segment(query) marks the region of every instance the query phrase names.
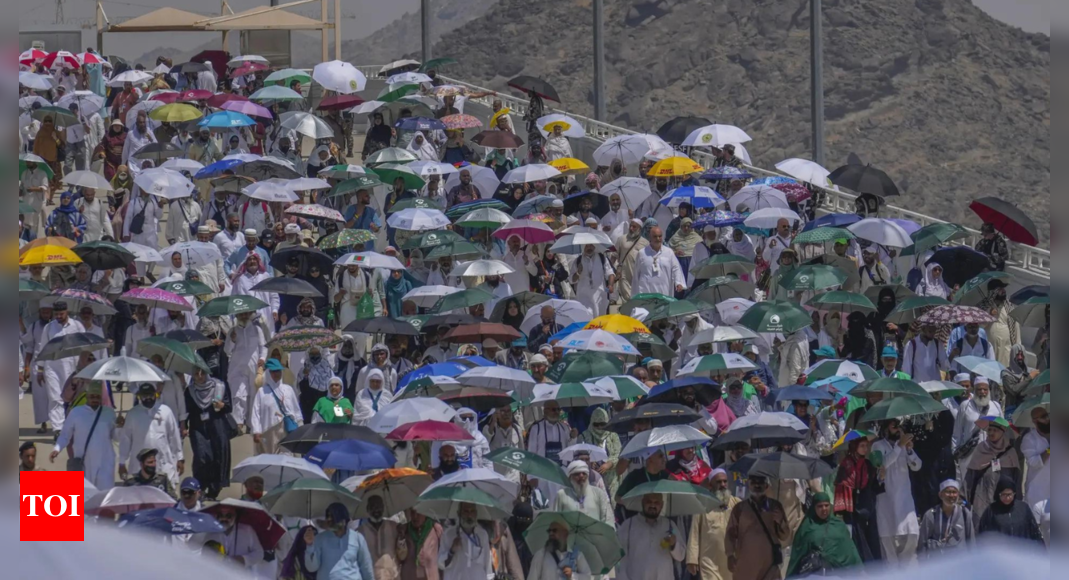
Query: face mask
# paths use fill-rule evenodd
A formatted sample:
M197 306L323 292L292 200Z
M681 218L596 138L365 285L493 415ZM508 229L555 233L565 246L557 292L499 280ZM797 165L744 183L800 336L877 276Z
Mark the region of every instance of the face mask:
M318 364L322 361L322 356L320 355L318 356L310 356L309 359L310 361L313 365Z
M1036 423L1036 428L1041 434L1046 435L1050 435L1050 424Z
M155 398L141 398L140 401L141 405L147 409L150 409L154 407L156 401Z
M280 151L283 153L288 153L290 149L290 146L286 145L282 145L281 147L280 145Z
M157 467L141 466L143 471L148 478L152 478L155 477L157 471Z
M125 180L128 178L128 174L124 173L120 174L119 175L120 180Z
M264 493L263 491L249 491L246 495L255 501L259 500L263 497Z

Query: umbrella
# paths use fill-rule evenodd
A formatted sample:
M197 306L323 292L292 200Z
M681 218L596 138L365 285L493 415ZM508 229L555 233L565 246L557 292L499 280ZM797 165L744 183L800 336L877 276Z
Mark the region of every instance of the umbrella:
M197 161L189 159L179 158L170 158L161 165L160 168L173 170L179 172L187 172L193 174L195 174L204 169L204 165Z
M869 313L877 311L876 307L869 298L863 295L855 293L843 291L835 291L817 295L805 305L822 311L857 312Z
M690 158L679 156L673 156L658 162L650 169L647 175L651 177L665 178L674 177L681 177L703 172L705 168Z
M273 86L282 85L288 87L294 82L302 83L302 85L310 83L312 79L310 75L301 70L288 68L276 71L267 76L264 81L264 86Z
M811 244L820 244L840 240L851 240L856 239L856 236L848 230L834 227L823 227L802 232L792 240L792 245Z
M376 239L374 234L366 230L357 230L347 229L324 237L319 240L317 247L322 250L329 250L350 249L357 245L366 244Z
M387 448L391 446L379 435L365 427L340 424L330 424L321 423L303 426L286 436L279 445L291 453L306 454L322 442L349 440L357 440Z
M450 175L455 173L459 173L459 170L451 164L433 161L427 161L421 160L407 164L406 167L417 175L425 179L436 176ZM415 198L419 200L425 198Z
M560 361L553 365L546 375L548 379L556 383L577 383L587 381L599 377L624 374L624 366L618 357L603 353L586 351L588 352L569 352Z
M175 499L164 492L154 487L144 486L134 486L130 487L118 487L86 499L84 513L87 515L113 519L117 516L145 510L167 508L175 505Z
M396 462L390 447L355 439L343 439L343 440L324 442L317 445L306 454L305 458L313 464L325 469L337 469L349 471L364 471L389 468L394 466Z
M206 318L226 316L233 316L238 314L257 311L267 307L267 304L254 297L241 295L216 298L204 305L197 313L198 317Z
M79 118L68 109L55 106L44 107L34 110L30 115L34 120L42 121L46 118L52 118L57 129L64 129L81 124Z
M777 208L782 209L791 209L784 193L772 187L763 185L752 185L743 188L731 197L729 204L733 211L741 213L748 213L763 209Z
M323 327L293 327L276 333L268 344L268 348L279 348L284 352L304 352L314 347L318 347L322 349L327 349L342 343L343 338L333 331Z
M727 202L716 191L711 188L700 186L686 186L673 189L660 199L660 204L667 207L674 208L679 207L680 204L687 203L691 205L695 208L704 209L708 209L717 207Z
M248 97L252 101L271 102L303 101L304 97L303 95L291 89L280 86L266 86L258 90Z
M621 336L598 329L592 330L583 330L569 335L556 344L567 350L597 352L627 356L640 356L638 350L629 342Z
M370 334L382 334L408 336L418 336L420 333L411 323L396 319L381 317L379 318L365 319L357 320L345 327L344 332L358 332Z
M561 129L562 133L565 137L582 139L586 136L586 132L580 122L573 118L562 114L549 114L536 120L536 125L545 138L557 128Z
M403 302L412 302L419 308L432 308L442 297L462 291L457 288L446 286L422 286L411 291L402 298Z
M608 574L626 554L613 527L579 512L541 512L524 535L528 546L545 546L548 539L549 530L555 523L564 526L569 530L569 539L570 549L578 550L586 559L592 573L597 574ZM682 533L676 536L682 538Z
M603 386L599 386L594 383L584 383L544 384L536 385L533 390L533 398L524 401L523 405L538 406L551 402L556 402L563 408L578 408L589 407L606 404L615 400L615 394Z
M49 91L56 85L55 81L51 76L43 75L22 71L20 71L18 77L20 85L33 90L44 91Z
M201 369L205 371L210 371L209 367L190 345L158 336L138 340L136 353L147 358L159 355L164 361L163 367L166 371L192 375L196 369Z
M246 127L256 125L256 121L247 115L236 112L223 110L207 116L196 124L200 127L205 128L223 129L241 127Z
M596 463L608 461L608 453L601 447L596 445L586 444L578 444L566 448L561 451L559 455L560 461L565 465L569 464L581 455L588 455L591 461Z
M784 413L776 413L765 412L740 418L712 445L714 449L726 450L739 443L749 443L754 449L792 445L804 439L809 430L808 426L792 414Z
M447 217L451 219L458 219L473 210L486 208L498 210L508 213L512 211L508 204L496 199L480 199L462 203L451 206L446 212ZM449 180L455 179L457 174L450 174ZM494 176L494 183L499 184ZM465 166L464 170L469 169ZM485 173L480 175L486 175Z
M935 263L943 267L943 278L947 285L951 287L963 285L985 271L989 265L989 257L967 246L955 246L937 250L925 265Z
M1049 391L1050 385L1050 370L1048 369L1041 373L1034 379L1029 384L1025 392L1025 396L1037 396L1041 394L1045 391Z
M687 116L689 117L677 117L663 124L655 133L667 143L680 144L690 135L695 131L714 124L706 118Z
M146 510L125 514L119 518L118 528L133 528L156 531L169 535L203 534L224 533L225 529L215 518L208 514L187 511L173 507Z
M83 353L100 351L109 347L108 341L92 333L75 333L51 339L42 349L35 359L41 361L60 360L81 355Z
M563 328L579 322L587 323L592 317L590 310L578 302L570 300L551 299L540 305L544 308L548 306L555 310L555 322ZM529 336L534 329L541 324L541 309L530 308L528 311L520 328L521 331Z
M103 381L129 383L164 383L170 378L163 374L154 366L139 359L123 356L101 360L89 365L74 377L91 381Z
M485 456L484 459L504 468L511 469L527 475L529 480L535 479L541 481L545 481L565 486L571 485L568 477L559 464L538 454L520 449L506 447L498 449Z
M681 145L687 147L708 147L721 148L727 145L750 142L752 138L736 126L711 124L694 130L682 141Z
M432 482L430 475L414 469L402 468L386 470L365 479L352 490L362 501L361 506L351 514L353 518L364 518L368 517L366 505L368 499L372 497L379 497L383 500L385 509L385 516L390 517L413 507L417 504L420 495L425 492ZM343 487L348 485L344 482Z
M419 71L424 72L434 71L448 65L458 64L458 62L455 58L447 57L441 57L428 60L419 67Z
M193 106L182 103L175 103L165 105L154 110L149 113L149 118L157 121L171 123L183 123L202 118L205 115L200 110Z
M446 424L452 423L457 413L450 407L437 399L429 398L419 398L395 401L381 409L370 422L368 426L377 433L384 434L390 433L401 427L422 422L436 422ZM464 441L469 439L463 436ZM390 436L386 438L393 440Z
M502 521L508 519L511 515L509 508L511 502L507 503L477 489L453 488L438 488L425 491L420 497L415 507L416 511L430 518L444 521L458 519L460 506L466 504L471 504L477 507L477 519L483 521Z
M759 229L774 229L781 220L786 220L792 224L799 223L802 219L797 213L792 210L775 207L771 207L757 210L744 219L744 225L750 228Z
M609 425L609 430L619 434L627 434L635 431L635 425L637 421L649 421L653 427L663 427L685 425L690 425L700 420L701 416L692 409L676 404L654 403L647 403L622 412L613 417Z
M939 394L941 399L960 396L966 392L966 389L955 383L944 381L930 381L919 384L929 395Z
M937 414L948 410L944 405L926 393L924 397L907 395L886 399L875 404L861 419L861 423L867 423L898 419L919 415Z
M1007 286L1012 277L1006 272L986 272L971 279L963 285L956 293L955 304L967 306L978 306L991 296L988 292L993 292L997 287Z
M170 200L190 197L193 193L195 186L191 181L179 172L162 168L145 169L134 178L135 184L147 193Z
M484 246L469 242L465 240L443 243L432 247L424 253L424 261L436 261L442 258L449 257L455 260L476 260L490 257Z
M812 324L812 320L809 313L796 304L785 301L761 302L749 308L743 316L738 320L738 324L759 333L774 333L791 334Z
M353 108L364 103L365 100L355 95L332 95L321 100L316 110L325 111L341 111Z
M730 254L714 255L699 265L695 266L694 275L697 280L706 279L721 278L731 276L742 276L751 274L757 268L755 263L740 256ZM748 294L743 294L738 297L752 295L752 291Z
M952 361L977 376L989 377L994 380L998 380L1003 374L1007 370L1006 367L997 361L977 356L959 356Z
M443 122L437 119L422 117L408 117L398 120L393 126L401 131L410 132L422 132L426 135L436 131L445 131L447 128Z
M727 354L717 354L693 358L679 370L678 375L683 376L695 374L708 374L725 375L735 371L746 371L758 368L748 359L740 354L731 353Z
M72 311L81 309L87 307L91 308L95 315L107 316L116 314L116 309L110 301L100 295L87 291L68 289L65 289L54 292L42 301L42 306L51 306L56 302L62 300L68 302Z
M847 276L842 270L834 266L818 265L802 266L788 272L784 275L778 275L778 283L781 288L792 291L819 291L840 286L846 282Z
M651 390L638 380L630 376L610 376L596 379L592 382L594 386L607 391L611 394L614 401L619 401L639 398L648 396Z
M124 302L133 305L144 305L151 308L163 308L167 310L182 312L189 312L193 310L193 306L182 297L170 292L157 288L135 288L122 295L120 299Z
M996 321L994 317L978 308L956 305L948 305L944 306L937 306L917 320L922 324L945 325L954 326L964 324L990 324Z
M551 166L543 164L531 164L514 169L510 171L503 177L501 181L506 184L531 183L541 181L545 181L561 176L560 172Z
M82 260L94 270L101 270L124 269L134 263L136 257L125 248L113 242L96 241L78 245L73 250Z
M749 454L730 465L730 471L750 476L762 476L775 480L801 480L806 481L828 477L835 473L834 469L826 462L820 458L799 456L791 453L777 452L766 454Z
M497 323L479 323L470 325L459 326L451 330L443 339L450 344L461 344L481 342L487 339L491 339L501 342L511 342L521 337L521 333L512 327Z
M533 93L545 99L559 103L561 102L557 92L554 87L547 82L539 78L526 75L521 75L508 81L508 86L527 94Z
M334 133L330 126L316 115L299 111L290 111L282 114L280 126L285 129L291 130L299 134L316 140L323 139L329 139L334 137Z
M19 155L19 177L27 170L26 163L35 163L38 165L38 169L44 172L50 179L54 179L55 175L51 168L44 159L31 153L27 153Z
M582 228L587 231L578 231L572 234L566 234L561 236L558 241L551 246L550 251L556 254L571 255L578 255L583 254L586 246L594 246L596 252L600 254L610 250L613 246L613 243L605 233L592 229Z
M695 428L688 425L675 425L671 426L658 427L636 434L622 450L620 457L626 459L645 457L659 451L666 453L699 446L711 441L710 437Z
M321 63L314 68L312 74L312 79L328 90L347 95L362 91L366 88L367 80L364 74L350 63L335 60L330 62Z
M1035 246L1039 244L1039 236L1037 227L1034 221L1029 217L1016 205L994 197L986 197L975 201L970 204L970 209L980 217L986 224L990 224L998 231L1004 234L1009 240L1026 245Z
M474 387L508 392L530 390L535 384L534 379L526 372L503 366L492 366L490 367L477 367L468 370L456 377L457 381L465 387Z
M918 396L922 397L928 394L920 385L912 381L908 380L884 377L878 379L865 381L850 392L852 396L861 396L871 393L876 393L895 396L902 395Z
M776 402L805 401L817 400L822 401L829 401L834 400L834 396L827 391L809 386L792 385L776 391Z
M883 198L900 196L899 189L886 173L870 165L850 164L837 169L829 175L829 180L834 184L851 190L861 194L868 194Z
M526 244L554 243L555 239L555 235L552 229L545 224L535 221L527 219L516 219L507 223L493 233L494 238L502 240L507 240L514 235L519 238Z
M1044 393L1043 395L1031 398L1023 402L1014 413L1012 417L1012 424L1019 429L1035 429L1035 424L1031 414L1036 408L1042 408L1049 413L1050 409L1050 393Z
M250 291L257 292L263 292L294 296L316 298L325 298L319 290L306 281L296 278L278 277L276 278L270 278L261 282L250 289Z
M452 474L447 474L428 488L426 494L438 489L470 489L479 491L488 495L496 501L504 503L511 506L519 494L519 486L491 469L480 468L464 469Z
M744 180L751 179L754 175L745 170L725 165L726 166L716 167L708 170L700 176L700 180L710 181L725 180Z
M686 345L688 348L698 346L704 344L749 341L757 339L758 335L749 329L741 326L729 326L719 326L709 329L704 330L693 336Z
M831 183L830 178L830 171L826 169L822 166L812 161L796 158L791 158L776 164L776 169L803 182L805 182L822 187L828 187Z
M162 337L164 338L188 345L192 348L197 350L209 347L213 345L213 341L196 330L186 329L184 330L176 330L168 332Z
M326 480L330 478L322 470L304 459L287 455L265 454L247 458L233 468L232 481L245 481L253 476L258 476L264 479L264 487L269 491L297 480L310 478Z
M839 360L826 360L818 363L806 370L807 384L811 385L817 382L834 377L841 377L849 379L858 384L880 378L876 371L864 363Z
M623 304L619 310L620 313L628 316L637 308L641 308L649 311L659 306L675 302L675 298L656 293L645 293L632 296L631 300Z
M900 225L890 220L877 218L868 218L847 227L847 229L856 235L859 239L868 241L883 246L891 248L905 248L913 244L912 238Z
M260 500L261 504L272 513L280 516L307 519L321 519L329 506L336 503L342 503L351 514L359 507L360 499L344 488L327 480L318 478L307 478L293 481L275 489Z
M597 193L609 197L615 194L620 195L624 207L630 211L634 211L653 194L646 179L627 177L621 177L603 186Z
M175 66L170 69L170 73L175 74L179 74L208 72L213 69L209 66L200 62L187 62Z
M158 166L168 159L185 156L185 151L183 148L169 142L167 143L153 143L145 146L135 152L131 157L141 160L151 160Z
M22 301L34 300L42 298L48 295L51 292L47 286L31 280L25 280L19 279L19 299Z
M286 528L269 513L262 503L244 501L232 499L225 499L218 503L205 507L200 512L216 517L223 508L228 508L236 511L235 525L244 524L254 531L263 549L272 551L286 534ZM317 518L323 515L319 514Z
M720 500L715 497L711 492L701 487L685 481L664 480L644 483L636 487L622 497L620 503L628 510L640 513L643 511L643 498L649 494L660 495L664 501L661 517L671 518L689 516L702 515L711 512L722 505Z
M910 234L914 244L903 251L901 256L922 255L932 249L946 244L952 241L965 239L969 236L968 231L960 225L949 223L933 223Z
M616 334L625 334L639 332L650 333L650 330L640 322L628 316L610 314L605 316L599 317L591 321L584 329L587 330L599 329Z
M1050 285L1031 285L1033 286L1028 286L1014 293L1010 298L1011 303L1015 305L1021 305L1026 303L1029 299L1037 297L1048 297L1050 293Z
M98 191L109 192L114 190L111 184L100 174L90 171L74 171L64 176L61 182L67 185L97 190Z
M515 401L513 397L506 392L487 389L467 387L442 393L437 398L456 407L472 409L480 413L487 413L493 410L512 405Z
M663 158L671 157L676 153L671 146L658 136L647 134L630 134L609 138L593 154L594 161L602 166L610 167L616 161L626 164L635 164L650 156L657 155Z
M149 247L133 243L123 243L119 245L135 255L135 263L141 263L148 264L165 262L163 258L158 251Z
M477 261L468 262L455 269L452 274L462 278L474 278L492 276L502 276L514 273L514 269L503 262L498 260L475 260Z
M491 130L489 131L484 131L474 136L471 140L474 143L488 149L501 149L514 150L524 146L525 142L519 137L512 133L505 131Z
M449 130L453 130L474 129L483 127L483 123L477 118L470 115L459 114L457 115L450 115L442 118L441 121Z
M460 310L466 310L473 306L487 303L495 298L492 294L479 288L472 288L443 296L431 309L431 313L442 313Z
M295 205L286 209L284 213L288 215L294 215L308 218L340 222L346 221L342 214L336 210L331 209L320 205Z
M472 228L485 228L494 230L502 226L511 222L512 218L506 213L496 209L488 208L481 208L469 212L456 221L455 225L459 227Z
M243 189L242 192L251 199L255 199L261 201L271 203L289 203L298 201L299 197L294 191L282 183L270 181L261 181Z
M1050 300L1049 296L1039 296L1030 298L1011 312L1011 317L1025 327L1044 328L1049 324L1050 308Z

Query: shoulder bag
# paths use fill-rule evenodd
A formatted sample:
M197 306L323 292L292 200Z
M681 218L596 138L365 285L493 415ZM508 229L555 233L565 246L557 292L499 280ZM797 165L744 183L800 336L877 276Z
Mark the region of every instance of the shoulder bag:
M100 420L103 409L103 404L97 411L96 416L89 433L81 457L73 457L67 460L66 470L72 472L85 472L85 457L88 451L88 447L91 442L91 439Z
M784 561L784 558L782 548L774 539L762 518L761 513L754 504L753 501L749 501L750 506L754 513L772 548L773 563L772 568L776 568L782 565Z
M299 426L295 420L288 414L274 387L270 387L272 395L275 399L280 412L283 416L284 431L288 434L297 430Z

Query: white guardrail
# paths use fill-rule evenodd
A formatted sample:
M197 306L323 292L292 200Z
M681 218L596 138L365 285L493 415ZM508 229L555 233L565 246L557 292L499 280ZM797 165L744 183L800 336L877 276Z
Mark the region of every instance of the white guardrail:
M1006 269L1032 283L1045 281L1049 285L1051 260L1050 251L1008 241L1010 259ZM634 134L639 132L604 123L581 115L555 109L551 112L568 115L579 122L584 129L588 138L603 141L616 136ZM826 194L823 203L818 209L826 213L854 213L857 196L837 190L816 186ZM923 227L935 223L947 223L942 220L887 204L881 211L881 216L911 220ZM527 110L528 100L508 94L499 94L495 96L479 98L472 101L489 106L494 99L498 99L516 115L523 116ZM447 83L465 88L474 92L491 92L493 90L439 75L440 79ZM981 235L978 230L968 229L969 237L955 243L975 247ZM746 169L752 173L767 176L787 176L779 172L745 164ZM369 65L356 67L369 78L379 78L380 65ZM713 160L712 155L696 153L691 156L706 168L711 167Z

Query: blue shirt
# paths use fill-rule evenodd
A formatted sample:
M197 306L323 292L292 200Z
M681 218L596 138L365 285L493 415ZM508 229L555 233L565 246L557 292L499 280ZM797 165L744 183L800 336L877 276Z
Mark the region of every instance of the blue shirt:
M332 530L318 534L311 549L306 551L305 564L309 571L318 572L317 577L326 580L374 580L374 572L369 548L364 537L359 533L349 530L346 536L339 538ZM302 537L297 541L303 541Z

